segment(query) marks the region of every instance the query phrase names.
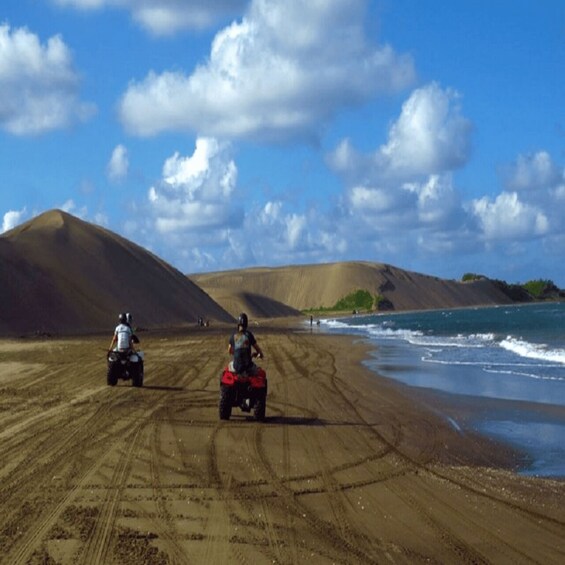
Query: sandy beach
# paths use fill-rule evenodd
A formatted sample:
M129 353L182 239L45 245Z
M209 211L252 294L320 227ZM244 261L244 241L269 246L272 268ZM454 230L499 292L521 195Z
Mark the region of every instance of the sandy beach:
M136 389L123 380L115 387L106 386L104 354L111 336L65 339L0 341L0 562L9 564L40 563L131 564L310 563L561 563L565 561L565 482L518 476L514 470L521 455L480 436L456 430L429 396L424 403L409 389L377 376L362 365L369 352L351 336L326 335L265 324L252 328L267 357L261 363L270 378L266 421L259 424L235 408L230 421L218 420L219 377L227 357L228 327L140 334L146 355L145 387Z

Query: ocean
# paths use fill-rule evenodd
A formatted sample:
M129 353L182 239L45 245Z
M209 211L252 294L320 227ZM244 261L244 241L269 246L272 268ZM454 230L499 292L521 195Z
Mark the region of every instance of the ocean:
M367 365L380 374L413 387L422 387L444 394L476 400L483 398L511 401L507 410L476 410L474 415L460 422L449 419L456 428L470 427L475 431L508 443L527 453L522 474L565 478L565 303L537 303L535 304L399 313L380 313L333 319L320 319L320 330L362 336L377 346Z

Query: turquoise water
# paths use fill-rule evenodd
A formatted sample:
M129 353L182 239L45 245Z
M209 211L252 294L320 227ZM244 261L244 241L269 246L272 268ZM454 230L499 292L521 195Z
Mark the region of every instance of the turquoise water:
M380 374L412 386L434 390L453 395L514 401L511 414L477 412L477 418L464 422L454 422L457 426L469 425L479 432L507 442L527 452L532 462L522 473L543 476L565 477L565 303L542 304L372 315L321 320L321 328L329 332L349 333L364 336L377 345L373 358L367 363ZM552 410L535 409L535 405L553 405Z

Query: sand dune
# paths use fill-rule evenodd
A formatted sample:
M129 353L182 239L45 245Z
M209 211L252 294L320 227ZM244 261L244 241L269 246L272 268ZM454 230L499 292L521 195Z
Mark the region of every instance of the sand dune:
M234 316L239 309L249 309L254 316L276 316L269 308L255 309L252 303L242 300L242 289L253 296L274 301L299 311L312 308L331 307L339 300L350 293L360 289L369 291L372 295L380 295L390 300L395 310L427 309L510 303L510 299L488 279L465 283L433 277L400 269L386 264L363 262L343 262L315 265L288 266L277 268L258 268L192 275L191 279Z
M45 213L0 236L0 289L2 296L0 307L0 335L14 335L36 333L82 333L108 330L112 328L120 311L132 311L137 325L148 328L193 325L199 316L212 321L230 322L243 310L254 318L270 318L296 316L305 309L331 306L352 291L362 289L389 299L395 310L438 308L510 303L510 299L489 280L462 283L414 273L380 263L350 262L270 268L254 268L186 276L148 251L110 231L88 223L61 211L55 210Z
M149 327L194 324L199 316L213 320L232 322L230 315L213 301L208 295L176 269L137 245L103 228L90 224L64 212L53 210L45 213L0 236L0 287L2 295L0 306L0 333L5 335L40 332L55 333L78 333L102 330L110 331L115 325L119 311L131 311L138 326Z

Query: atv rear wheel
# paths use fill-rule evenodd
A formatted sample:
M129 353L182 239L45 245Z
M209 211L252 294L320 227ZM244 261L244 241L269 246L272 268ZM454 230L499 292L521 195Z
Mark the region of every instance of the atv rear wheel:
M118 377L115 365L111 363L109 365L108 363L107 374L107 385L111 386L115 386L117 384L118 378Z
M223 385L222 384L220 389L219 412L219 416L221 420L229 420L231 416L232 408L232 392L231 388Z
M132 386L137 387L142 387L143 385L143 372L141 366L136 366L132 373Z
M136 386L138 387L143 386L143 371L140 363L134 363L131 369L131 386Z
M266 389L257 399L254 406L254 415L257 420L261 422L265 420L266 408Z

